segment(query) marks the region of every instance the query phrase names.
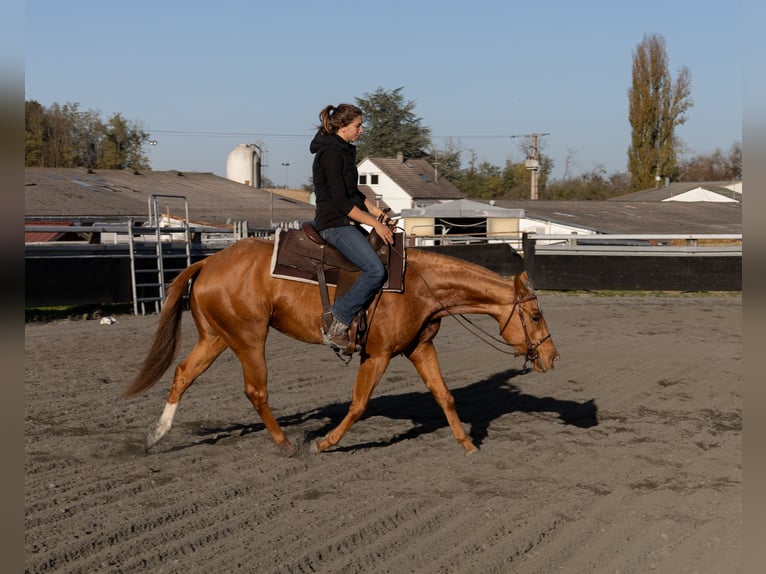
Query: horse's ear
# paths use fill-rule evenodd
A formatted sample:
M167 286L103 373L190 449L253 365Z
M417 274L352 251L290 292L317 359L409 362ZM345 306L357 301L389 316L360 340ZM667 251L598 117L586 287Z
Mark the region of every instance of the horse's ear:
M514 276L514 287L515 291L520 298L527 294L532 290L532 286L526 271L523 271L519 274Z

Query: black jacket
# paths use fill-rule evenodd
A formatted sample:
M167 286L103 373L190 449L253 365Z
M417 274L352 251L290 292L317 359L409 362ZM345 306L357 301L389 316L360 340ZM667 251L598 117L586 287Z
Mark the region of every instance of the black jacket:
M320 230L354 223L348 216L354 206L366 211L364 203L365 198L358 188L358 172L356 166L356 150L355 146L336 135L324 135L318 132L310 144L310 150L314 157L312 172L316 203L314 226Z

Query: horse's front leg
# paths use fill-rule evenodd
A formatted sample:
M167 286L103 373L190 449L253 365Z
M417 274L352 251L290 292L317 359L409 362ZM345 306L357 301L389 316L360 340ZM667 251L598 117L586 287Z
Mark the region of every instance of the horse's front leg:
M349 429L363 414L367 406L373 390L390 362L390 355L386 354L380 356L368 357L363 361L358 370L351 401L347 414L338 426L321 439L312 442L311 451L317 453L337 444Z
M470 454L478 450L466 433L456 411L454 398L444 382L435 348L432 342L426 341L419 344L408 356L419 374L443 411L458 443L463 447L466 454Z

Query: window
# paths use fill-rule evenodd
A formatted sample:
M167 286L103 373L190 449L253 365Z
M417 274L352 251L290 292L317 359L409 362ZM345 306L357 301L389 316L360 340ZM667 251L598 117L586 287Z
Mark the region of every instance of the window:
M359 177L359 184L362 185L366 185L367 181L367 177L366 174L360 174Z
M376 174L372 174L370 177L370 184L373 185L378 185L379 181L378 180L378 175Z

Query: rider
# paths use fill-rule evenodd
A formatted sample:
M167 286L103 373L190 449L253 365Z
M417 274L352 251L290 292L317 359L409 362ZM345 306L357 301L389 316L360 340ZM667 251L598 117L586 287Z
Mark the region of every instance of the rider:
M367 240L368 233L361 224L372 227L384 242L390 245L393 241L393 231L367 210L364 196L358 188L358 173L356 165L356 147L351 143L357 141L362 134L362 111L352 104L342 103L337 106L328 105L319 113L320 125L310 145L310 152L315 155L312 168L316 202L314 226L325 241L334 246L362 271L361 275L345 293L336 299L322 318L322 325L328 344L337 349L346 349L349 344L348 328L355 315L366 306L385 281L386 273L384 266Z

